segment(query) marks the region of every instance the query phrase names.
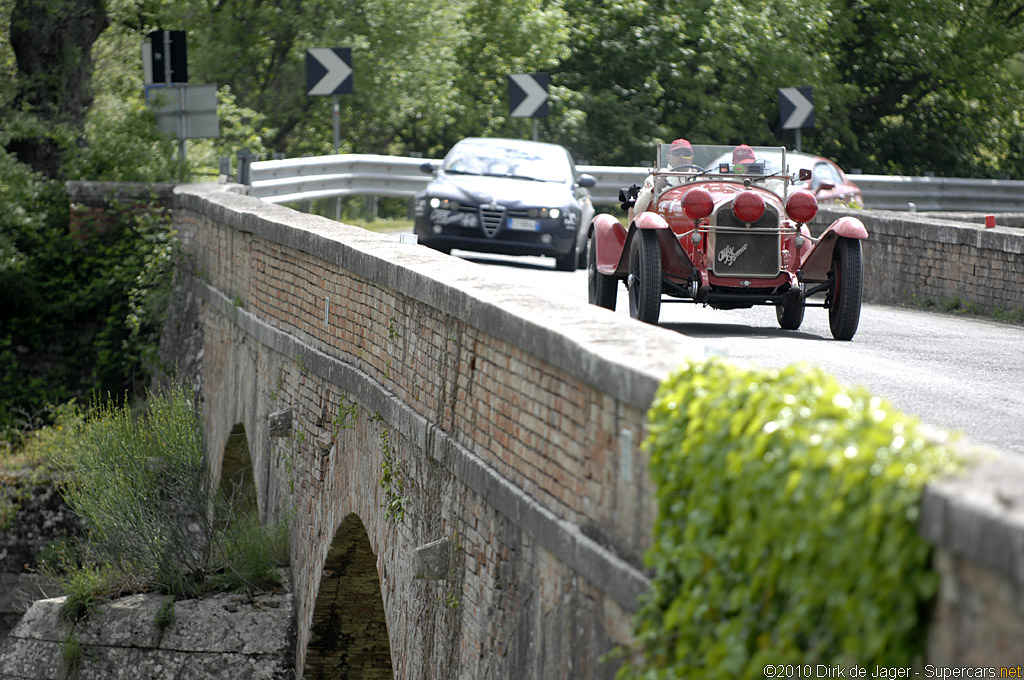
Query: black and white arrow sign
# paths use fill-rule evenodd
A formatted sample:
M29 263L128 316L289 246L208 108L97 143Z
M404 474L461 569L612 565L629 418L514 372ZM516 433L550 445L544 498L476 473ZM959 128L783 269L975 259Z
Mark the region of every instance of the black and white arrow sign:
M351 48L342 47L332 48L308 48L306 55L306 70L307 94L314 96L324 96L342 94L351 94L353 90L352 79L352 73Z
M783 129L797 129L813 127L815 122L814 115L813 95L811 86L779 88L779 103L780 117Z
M517 74L509 75L509 88L510 116L532 118L545 117L549 114L548 97L548 88L551 76L547 73L534 73L532 74Z

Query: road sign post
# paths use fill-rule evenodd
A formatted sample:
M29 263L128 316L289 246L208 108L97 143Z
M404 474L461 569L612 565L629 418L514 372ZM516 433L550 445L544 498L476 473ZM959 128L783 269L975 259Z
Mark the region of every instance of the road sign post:
M796 150L801 152L801 129L813 127L815 122L813 99L813 92L811 86L782 88L778 89L780 118L783 129L794 129L796 137Z
M508 76L510 112L510 117L528 117L533 119L533 140L537 142L538 136L537 118L549 116L548 92L550 81L550 74L541 72L529 74L513 74Z
M306 55L306 68L307 94L311 96L332 96L333 153L338 154L340 147L340 95L353 93L351 47L335 47L333 48L308 48ZM341 221L341 203L336 197L333 201L336 220Z
M309 48L306 54L306 68L307 94L311 96L332 96L333 132L334 136L333 143L334 153L338 153L340 145L340 95L353 93L351 48L342 47L332 48Z

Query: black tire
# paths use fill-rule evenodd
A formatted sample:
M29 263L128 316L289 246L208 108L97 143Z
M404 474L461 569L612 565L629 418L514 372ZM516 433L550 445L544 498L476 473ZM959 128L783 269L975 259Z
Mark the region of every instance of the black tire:
M657 324L660 315L662 280L660 248L656 232L649 230L636 230L633 236L630 250L628 290L631 317L650 324Z
M596 251L595 240L592 236L588 240L586 249L588 281L588 300L590 304L614 311L616 306L617 290L617 280L613 277L602 274L596 269Z
M561 271L566 271L571 272L576 270L578 256L577 251L577 247L574 245L566 255L556 256L556 270Z
M778 323L783 330L798 330L802 323L805 313L805 299L803 293L800 289L793 289L783 303L777 305L776 308Z
M837 340L851 340L858 328L861 307L863 282L861 242L857 239L839 238L836 244L833 256L829 295L830 300L829 311L829 322L832 335Z

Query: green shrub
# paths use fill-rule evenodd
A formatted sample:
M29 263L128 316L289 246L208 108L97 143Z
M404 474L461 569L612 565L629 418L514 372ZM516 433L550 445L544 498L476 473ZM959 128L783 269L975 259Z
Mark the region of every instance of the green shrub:
M73 678L82 664L84 653L82 645L74 631L72 630L65 635L61 645L61 678Z
M255 513L236 515L218 535L215 545L215 562L222 565L220 571L209 578L211 589L222 591L242 591L250 589L264 590L273 588L281 583L279 567L287 562L288 556L287 532L283 522L266 527L260 523Z
M162 602L155 615L154 619L154 623L159 629L164 630L172 624L175 618L175 607L173 597Z
M234 505L214 488L204 463L197 415L191 392L177 383L160 394L151 394L147 410L136 419L127 406L98 402L68 439L64 462L67 471L62 491L69 506L82 519L87 539L79 548L83 563L62 580L74 577L74 572L106 565L116 574L122 591L154 590L188 598L215 589L262 588L277 579L276 568L287 561L287 543L283 524L263 528L254 513L237 513Z
M620 677L669 678L763 678L765 664L792 663L904 666L922 658L923 638L922 608L936 592L937 576L929 570L930 547L917 533L918 505L924 483L936 476L954 472L960 464L951 452L920 434L918 423L865 390L844 388L822 371L799 364L778 370L751 370L716 359L685 366L662 385L649 413L650 435L645 444L658 497L653 545L645 559L656 575L635 621L636 650L620 671Z
M142 394L154 364L156 344L171 280L176 241L168 216L154 200L144 207L115 206L107 213L114 219L103 234L82 241L69 234L69 203L62 184L36 175L0 148L0 204L10 208L0 211L0 437L8 430L34 425L49 404L66 402L75 397L85 402L94 394Z

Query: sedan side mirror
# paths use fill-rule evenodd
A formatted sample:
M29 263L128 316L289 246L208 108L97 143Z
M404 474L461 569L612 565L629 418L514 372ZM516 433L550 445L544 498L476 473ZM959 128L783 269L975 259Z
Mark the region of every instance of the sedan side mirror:
M815 190L815 194L821 191L829 191L835 188L835 184L831 182L827 181L823 181L818 184Z
M432 162L427 161L423 163L419 166L422 172L428 174L432 174L438 169L438 165Z
M580 175L577 180L577 185L582 188L590 188L596 186L596 179L591 175L585 173Z

